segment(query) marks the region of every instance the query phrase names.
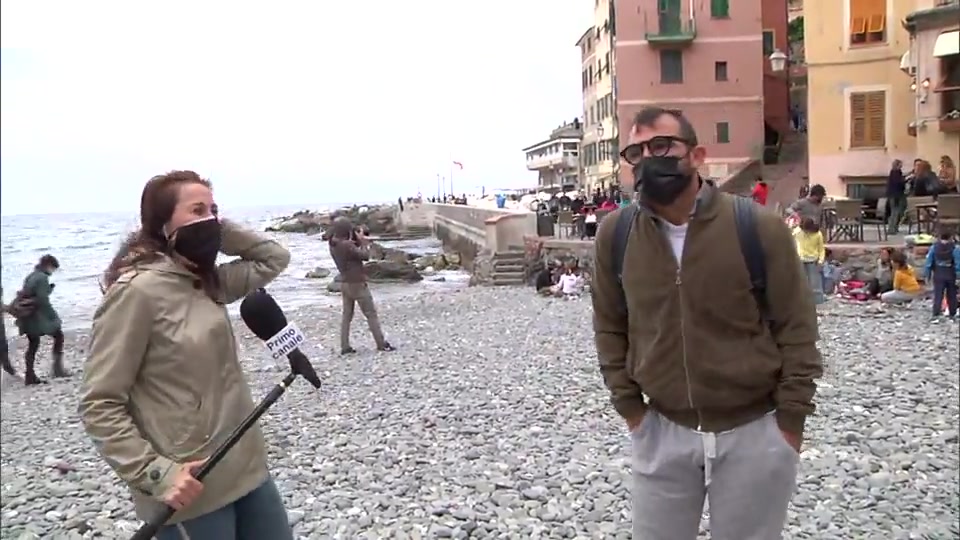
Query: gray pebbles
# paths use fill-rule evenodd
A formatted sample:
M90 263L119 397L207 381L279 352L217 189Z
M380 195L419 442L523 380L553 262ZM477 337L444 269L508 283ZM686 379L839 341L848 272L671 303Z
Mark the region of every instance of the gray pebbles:
M379 305L387 336L399 351L377 354L361 316L355 321L353 344L361 353L345 358L337 356L339 311L326 308L304 309L289 315L312 341L306 350L326 384L319 394L301 381L261 420L271 451L271 466L298 537L324 539L540 538L630 539L629 440L622 421L613 413L599 375L592 336L590 300L547 300L520 288L473 288L454 293L420 293ZM927 305L877 312L873 307L832 302L822 308L821 333L827 371L819 392L819 413L809 420L798 491L791 508L785 539L876 539L953 538L960 515L958 496L960 341L957 323L930 324ZM126 491L87 441L76 414L78 377L27 389L8 377L2 384L2 501L0 538L128 538L137 525ZM263 353L260 343L238 322L242 350L255 396L264 396L283 374ZM68 366L76 372L85 352L86 335L68 337ZM44 373L49 366L49 351L42 348L40 364ZM17 367L25 343L16 342Z

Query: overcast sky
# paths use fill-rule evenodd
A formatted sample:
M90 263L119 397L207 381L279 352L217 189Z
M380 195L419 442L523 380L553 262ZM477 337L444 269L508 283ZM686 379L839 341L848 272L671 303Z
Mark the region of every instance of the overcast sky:
M436 174L449 175L452 160L463 162L464 170L454 172L454 190L525 186L536 182L535 173L526 171L521 148L545 138L554 126L581 114L579 36L593 22L591 0L405 0L257 2L261 9L247 9L227 1L85 2L4 0L0 19L2 48L0 181L2 214L134 210L143 184L150 176L173 169L192 169L212 179L221 206L388 200L422 191L426 196L436 192Z

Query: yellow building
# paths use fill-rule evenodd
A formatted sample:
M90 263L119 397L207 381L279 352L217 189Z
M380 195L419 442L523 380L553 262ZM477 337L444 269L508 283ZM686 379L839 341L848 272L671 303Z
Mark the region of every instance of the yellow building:
M901 22L914 10L918 0L805 0L805 50L808 78L809 177L812 184L822 184L831 196L870 197L881 196L892 160L900 159L909 164L917 155L917 139L910 135L909 127L915 116L916 96L900 68L902 56L910 49L911 38Z
M585 191L591 192L598 188L602 190L608 189L617 183L617 167L619 162L618 127L616 120L616 99L614 95L614 37L613 0L596 0L593 25L578 40L577 45L581 50L582 63L583 117L583 135L581 143L580 156Z
M902 78L916 93L915 117L911 125L911 132L916 134L918 156L930 161L936 171L942 156L948 156L956 163L960 163L960 0L916 0L916 10L906 17L905 25L912 36L912 46L901 62L901 66L906 75Z

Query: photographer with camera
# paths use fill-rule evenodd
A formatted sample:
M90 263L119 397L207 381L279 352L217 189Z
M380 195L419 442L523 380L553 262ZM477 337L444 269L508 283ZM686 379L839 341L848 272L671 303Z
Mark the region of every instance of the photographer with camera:
M342 300L343 304L341 327L341 354L349 354L357 352L350 345L349 339L355 304L359 306L361 312L367 320L369 328L379 351L394 351L393 347L385 340L372 296L368 287L364 267L364 261L368 260L370 240L366 235L366 231L354 227L348 217L338 217L332 222L329 244L330 252L340 274Z

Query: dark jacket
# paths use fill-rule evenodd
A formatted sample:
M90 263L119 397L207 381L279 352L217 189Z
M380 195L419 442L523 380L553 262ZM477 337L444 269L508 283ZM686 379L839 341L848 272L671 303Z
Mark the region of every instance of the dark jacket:
M817 347L817 316L791 233L779 216L758 207L756 218L757 231L765 255L770 323L763 321L750 287L750 277L737 239L732 197L705 182L684 243L683 265L678 265L663 229L649 211L640 213L629 237L623 268L623 292L628 308L628 316L620 310L621 290L613 266L614 231L621 209L604 218L597 233L593 293L595 339L602 374L615 408L623 417L634 419L649 406L680 425L712 432L726 431L775 410L780 428L793 433L802 433L806 416L814 411L815 380L822 374L822 360ZM717 276L723 276L724 286L717 286Z
M337 237L332 237L329 242L329 249L332 257L340 274L341 282L350 283L362 283L366 281L366 276L364 270L364 261L369 260L369 250L365 247L360 247L357 242L351 239L345 239Z
M901 197L905 196L906 186L906 181L901 169L891 169L891 170L888 176L886 187L886 195L888 198Z
M34 298L36 309L30 316L17 319L16 323L20 330L20 335L37 336L52 335L61 330L61 321L57 313L52 306L50 299L52 288L49 282L49 275L38 268L25 278L22 290Z

